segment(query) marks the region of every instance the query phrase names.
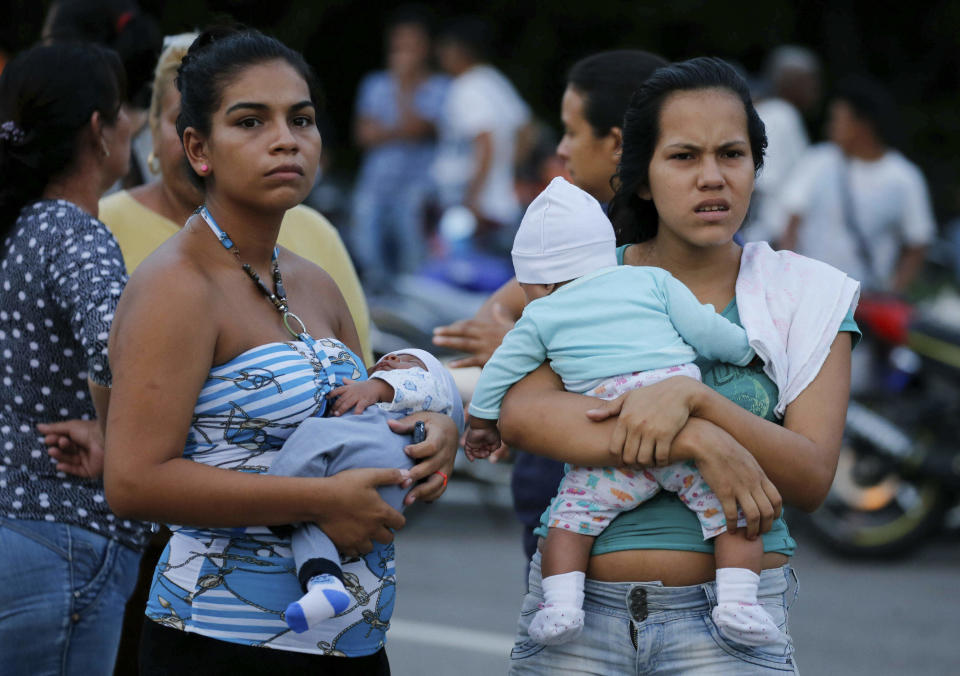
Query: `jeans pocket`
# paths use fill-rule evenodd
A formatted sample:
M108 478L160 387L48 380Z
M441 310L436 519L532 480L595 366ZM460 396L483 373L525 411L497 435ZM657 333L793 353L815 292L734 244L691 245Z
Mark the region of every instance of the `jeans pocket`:
M91 533L77 534L78 528L72 528L71 557L71 569L75 612L82 613L97 601L108 585L114 570L120 545L114 540Z
M517 633L514 646L511 651L511 660L522 660L530 657L542 651L546 647L532 640L528 634L528 630L534 616L538 610L543 599L539 594L527 593L523 600L518 621Z
M710 613L704 613L703 620L710 635L720 649L729 655L747 663L775 670L791 673L795 671L793 660L793 651L792 642L782 648L779 643L774 646L748 646L733 641L723 636L714 622ZM765 608L769 611L773 610L765 604Z

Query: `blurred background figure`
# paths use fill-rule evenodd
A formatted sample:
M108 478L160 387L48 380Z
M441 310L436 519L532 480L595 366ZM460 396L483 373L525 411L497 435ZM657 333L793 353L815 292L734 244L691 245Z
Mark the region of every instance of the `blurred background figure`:
M829 141L810 148L797 164L780 192L779 203L788 215L788 224L778 247L827 262L861 281L861 310L877 293L903 295L924 266L927 247L937 233L925 179L917 167L893 147L901 133L895 102L883 86L869 77L852 77L842 81L829 102L827 129ZM883 371L885 349L868 338L863 347L853 352L851 367L851 395L855 397L877 390Z
M162 32L156 20L149 14L141 10L136 0L53 0L46 15L41 37L45 43L78 41L98 43L116 51L123 63L127 84L127 95L124 104L133 130L132 153L134 160L127 175L122 178L122 186L127 187L138 185L149 178L147 159L151 145L150 135L146 125L153 71L162 45Z
M530 124L530 110L506 77L487 62L490 39L489 25L479 18L465 17L450 22L439 36L437 52L441 67L454 78L440 119L438 156L432 172L442 210L457 206L467 207L476 219L479 234L509 249L520 215L520 208L514 188L515 167L520 157L525 155L533 135Z
M355 142L365 150L353 196L351 249L357 260L367 292L375 292L384 287L394 274L415 272L422 260L425 246L423 206L429 183L429 170L435 155L436 125L441 113L450 78L431 72L429 62L431 43L429 16L424 10L412 7L399 10L389 22L386 32L387 69L366 75L360 85L356 103Z
M879 83L868 77L853 77L841 83L829 104L828 123L829 142L812 147L799 162L784 186L780 199L789 216L788 225L780 246L826 262L860 280L865 290L904 292L922 267L926 248L935 235L936 227L925 180L919 168L894 148L901 131L895 104L891 96Z
M763 169L756 181L749 215L743 229L744 238L749 241L772 240L780 236L786 225L786 216L776 198L794 166L810 144L804 118L814 112L820 102L821 88L819 58L810 50L800 46L784 45L774 50L767 58L764 69L764 84L766 89L759 94L756 109L765 125L768 140Z

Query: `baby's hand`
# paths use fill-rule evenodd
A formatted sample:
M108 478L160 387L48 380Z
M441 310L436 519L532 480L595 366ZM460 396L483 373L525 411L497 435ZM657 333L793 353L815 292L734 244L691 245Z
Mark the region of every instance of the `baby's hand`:
M361 413L370 405L381 402L392 402L394 395L393 387L380 378L373 378L362 382L349 383L333 389L327 396L328 399L336 399L333 405L333 416L341 416L353 407L353 413L357 414Z
M499 449L502 444L500 434L495 421L478 419L471 416L465 436L464 449L467 458L472 461L476 459L486 458Z

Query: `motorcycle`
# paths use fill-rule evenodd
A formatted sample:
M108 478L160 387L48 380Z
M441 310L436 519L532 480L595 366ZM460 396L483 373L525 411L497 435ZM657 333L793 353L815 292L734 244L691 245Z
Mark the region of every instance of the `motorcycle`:
M947 292L927 304L914 307L895 297L863 297L855 317L865 337L857 350L867 350L872 363L869 384L852 393L847 413L844 438L834 482L824 504L807 518L814 534L833 551L847 556L868 557L894 556L909 553L945 525L956 527L960 508L960 300L955 292Z

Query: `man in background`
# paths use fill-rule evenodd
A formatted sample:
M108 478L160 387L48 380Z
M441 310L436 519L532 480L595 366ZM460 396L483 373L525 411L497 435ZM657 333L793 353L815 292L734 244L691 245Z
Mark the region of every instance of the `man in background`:
M757 179L748 219L744 226L744 237L748 240L772 240L781 235L786 225L787 216L776 199L797 162L809 146L809 138L805 127L804 116L811 114L820 102L821 93L819 60L813 52L805 48L792 45L784 45L773 51L768 57L765 68L765 79L769 88L768 95L758 101L755 108L765 126L768 140L763 169Z
M459 205L467 207L476 218L481 232L501 231L511 239L520 215L520 207L514 190L515 166L518 155L518 140L523 141L530 117L530 110L504 75L486 62L489 38L487 25L479 19L463 18L448 25L439 37L437 53L440 65L453 79L440 122L438 155L432 172L441 208L445 209Z
M935 234L935 222L925 180L919 168L892 146L901 131L892 97L881 85L869 78L854 78L842 83L830 104L828 116L829 142L815 146L804 155L781 190L780 200L789 217L788 224L780 243L781 247L827 262L862 282L864 289L903 293L916 276L923 264L926 248Z

